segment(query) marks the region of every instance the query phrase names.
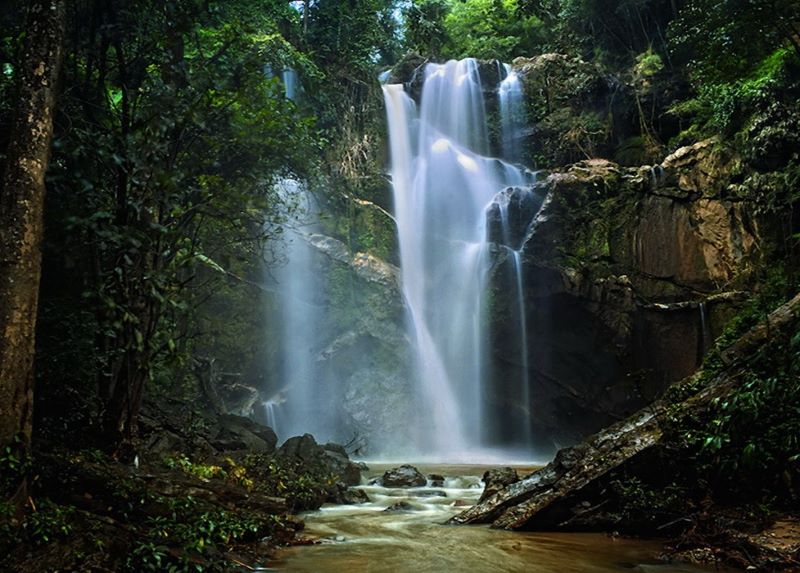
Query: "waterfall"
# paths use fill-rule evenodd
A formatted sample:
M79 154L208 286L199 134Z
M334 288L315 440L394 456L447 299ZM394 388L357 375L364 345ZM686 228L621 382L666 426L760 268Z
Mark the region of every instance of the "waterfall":
M481 81L475 59L427 65L419 109L400 85L384 85L391 154L391 171L399 239L403 291L408 311L409 333L416 343L417 402L425 448L428 453L453 456L483 444L494 420L487 420L483 412L486 372L486 294L490 265L486 226L486 210L499 192L510 186L532 183L532 174L509 163L487 156L489 148L488 132Z
M701 328L700 331L700 340L701 360L708 348L711 337L707 322L707 311L706 302L699 302L699 307Z
M263 404L265 415L265 419L268 426L274 430L276 434L280 431L278 422L277 417L277 412L279 404L275 400L272 399L265 401L264 400Z
M282 72L281 76L284 87L284 94L287 99L295 101L297 99L298 87L298 79L297 72L291 68L285 68Z
M505 248L511 262L512 284L515 290L515 305L513 309L518 313L517 334L517 349L519 353L520 372L518 395L521 399L522 412L519 417L519 427L515 428L515 434L522 438L520 442L529 449L532 447L531 418L529 407L531 398L528 350L527 315L525 300L525 292L521 250L529 225L533 219L532 215L541 205L533 196L529 189L517 187L511 187L496 195L490 207L495 210L500 232L489 233L489 239L500 242ZM517 220L526 210L532 217L525 221L523 226L519 220L511 221L510 207L513 200L516 204ZM525 209L524 203L528 203L529 209Z
M525 124L524 102L522 86L518 76L512 69L509 64L502 64L505 75L499 86L498 92L501 126L501 146L504 159L511 161L519 161L519 151L517 141Z
M321 303L327 286L319 275L314 259L315 253L307 239L316 224L312 197L303 184L293 179L285 178L277 182L276 189L284 209L284 220L280 226L282 230L271 229L279 238L271 243L272 250L265 255L269 262L265 271L265 285L278 296L274 319L277 324L278 361L269 367L275 377L272 387L273 397L263 402L264 412L269 424L282 439L309 432L321 439L330 439L336 432L335 410L319 381L321 377L315 353L325 343L320 334L320 326L326 319L326 310Z
M522 419L523 423L522 436L527 447L532 447L532 422L530 411L531 396L530 391L530 378L528 352L527 320L525 304L521 257L519 250L513 250L513 255L517 292L517 306L519 314L520 341L519 345L520 349L522 372L520 383L522 392L524 412Z

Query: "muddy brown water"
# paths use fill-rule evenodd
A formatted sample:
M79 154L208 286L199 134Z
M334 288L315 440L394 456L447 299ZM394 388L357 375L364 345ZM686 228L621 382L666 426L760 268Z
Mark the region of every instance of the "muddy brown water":
M481 475L491 466L473 465L434 465L418 464L423 474L439 473L446 478L444 487L390 488L366 485L362 487L372 500L367 504L347 506L325 506L318 511L302 514L307 526L304 535L318 540L318 544L285 549L271 565L275 570L298 573L578 573L636 572L641 573L694 573L713 570L687 565L666 564L658 560L661 549L661 542L609 537L604 534L511 532L491 529L486 526L449 526L444 523L467 506L476 503L482 490ZM372 463L365 475L365 482L397 464ZM399 511L385 511L390 506L405 501L411 508ZM521 476L534 468L517 467Z

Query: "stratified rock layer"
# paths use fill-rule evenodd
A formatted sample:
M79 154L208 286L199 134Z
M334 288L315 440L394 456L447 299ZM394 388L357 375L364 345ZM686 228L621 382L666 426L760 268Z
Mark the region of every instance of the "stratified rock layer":
M732 195L731 179L739 164L737 156L710 140L677 150L660 165L627 169L607 160L586 160L543 177L534 185L530 195L546 197L536 217L526 225L527 235L522 245L523 282L528 336L528 358L531 402L527 405L518 389L523 361L514 339L518 322L508 249L496 249L491 317L494 385L489 392L490 407L510 414L529 412L541 446L576 441L624 417L656 398L669 384L694 373L707 349L739 306L751 282L751 270L767 245L761 229L764 223L754 215L753 208ZM518 218L516 203L510 201L508 219Z

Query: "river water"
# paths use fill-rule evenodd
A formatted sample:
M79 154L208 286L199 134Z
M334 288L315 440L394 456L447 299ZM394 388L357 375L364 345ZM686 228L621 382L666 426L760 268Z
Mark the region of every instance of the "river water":
M361 505L329 506L303 515L306 525L305 536L318 540L318 544L285 549L273 566L278 571L313 573L572 573L638 572L643 573L695 573L709 570L686 565L668 565L657 561L662 546L659 542L610 537L604 534L511 532L491 529L486 526L443 526L448 519L479 500L483 484L479 478L489 466L446 465L416 465L423 474L439 474L445 476L444 487L386 488L374 485L361 486L372 501ZM370 470L365 473L365 482L400 464L369 464ZM407 509L392 511L386 509L402 501L409 505ZM521 476L533 468L517 468Z

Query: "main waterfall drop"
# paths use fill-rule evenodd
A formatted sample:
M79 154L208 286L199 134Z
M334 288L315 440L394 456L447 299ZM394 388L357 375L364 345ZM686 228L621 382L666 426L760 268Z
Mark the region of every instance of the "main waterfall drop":
M399 239L403 290L408 310L409 331L416 344L418 431L428 453L451 459L488 443L498 421L484 411L485 382L489 371L487 363L487 290L491 260L486 225L486 212L504 189L532 184L533 173L488 155L490 147L483 91L477 60L468 59L427 65L419 108L400 84L384 85L391 150L391 171ZM518 253L513 262L519 268Z

